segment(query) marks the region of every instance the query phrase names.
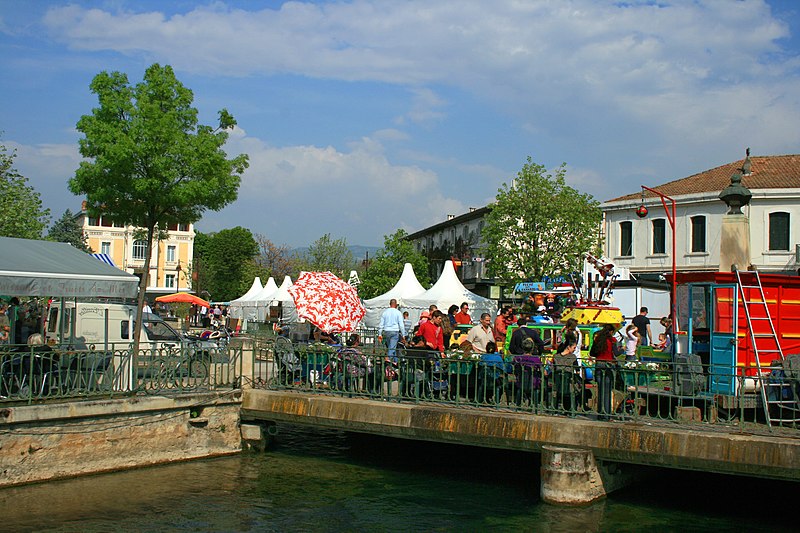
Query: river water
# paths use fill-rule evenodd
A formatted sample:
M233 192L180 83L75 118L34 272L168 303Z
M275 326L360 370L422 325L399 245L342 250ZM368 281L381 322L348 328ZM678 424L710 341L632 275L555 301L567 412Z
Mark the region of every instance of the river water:
M797 531L795 509L800 485L793 483L654 469L646 479L595 504L579 508L554 507L539 501L538 455L400 440L332 431L283 426L275 442L265 454L253 453L93 476L0 490L0 531L126 532L131 531L520 531L569 532L592 531Z

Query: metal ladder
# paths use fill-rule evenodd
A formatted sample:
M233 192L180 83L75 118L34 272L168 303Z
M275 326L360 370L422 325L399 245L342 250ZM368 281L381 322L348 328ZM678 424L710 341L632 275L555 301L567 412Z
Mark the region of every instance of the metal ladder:
M761 359L762 355L771 357L766 366L770 369L772 361L779 361L783 367L785 359L769 310L758 271L744 271L736 270L739 292L745 314L758 373L762 403L767 424L770 428L775 424L800 421L800 404L794 399L791 384L784 379L769 379L776 375L772 373L765 375ZM759 324L764 322L768 323L769 331L764 333L762 327L757 333L754 324ZM756 289L760 298L749 300L746 296L746 289L750 289L751 298ZM770 407L776 405L777 416L773 417ZM762 349L758 346L757 339L762 339ZM786 394L789 399L783 399Z

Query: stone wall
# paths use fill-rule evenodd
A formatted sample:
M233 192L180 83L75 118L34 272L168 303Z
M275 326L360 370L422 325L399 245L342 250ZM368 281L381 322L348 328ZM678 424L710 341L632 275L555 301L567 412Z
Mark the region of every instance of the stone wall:
M2 408L0 414L0 487L199 458L239 453L242 449L239 417L241 390L220 394L210 393L187 395L172 398L155 396Z

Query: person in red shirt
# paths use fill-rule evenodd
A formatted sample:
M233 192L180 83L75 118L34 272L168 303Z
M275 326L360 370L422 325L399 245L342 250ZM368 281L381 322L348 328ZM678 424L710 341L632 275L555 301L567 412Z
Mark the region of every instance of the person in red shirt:
M441 325L442 324L443 312L436 310L432 315L430 319L420 324L418 334L424 338L426 346L431 349L444 353L444 346L443 335Z
M595 370L594 374L597 387L598 397L598 411L600 419L608 419L612 413L612 392L615 379L616 363L613 352L613 346L615 342L614 334L616 330L613 325L606 324L594 337L590 354L595 358Z
M455 319L457 324L472 324L472 319L468 312L469 310L469 306L467 302L463 302L460 307L460 311L455 314Z
M506 337L508 326L514 323L514 318L512 306L506 306L502 308L500 315L499 313L494 322L494 334L495 342L498 348L502 348L505 344Z

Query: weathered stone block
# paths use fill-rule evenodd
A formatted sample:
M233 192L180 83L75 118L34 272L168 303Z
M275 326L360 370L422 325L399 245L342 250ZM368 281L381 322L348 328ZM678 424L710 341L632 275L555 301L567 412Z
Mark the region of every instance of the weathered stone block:
M699 407L689 406L675 406L675 419L678 420L692 422L702 422L702 413Z

